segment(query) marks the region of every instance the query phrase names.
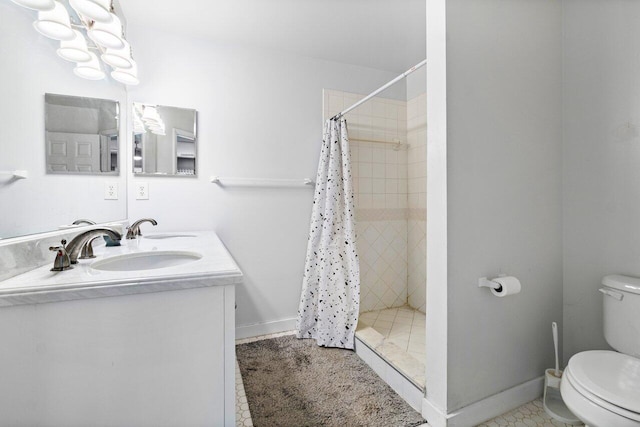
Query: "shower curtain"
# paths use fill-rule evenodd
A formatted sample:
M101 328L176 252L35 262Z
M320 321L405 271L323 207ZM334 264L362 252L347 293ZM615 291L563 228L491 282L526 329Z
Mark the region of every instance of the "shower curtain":
M358 320L360 283L359 274L359 264L356 247L353 189L352 185L347 124L343 117L338 120L330 119L326 121L316 183L301 296L296 327L298 338L314 338L319 346L354 349L355 328Z

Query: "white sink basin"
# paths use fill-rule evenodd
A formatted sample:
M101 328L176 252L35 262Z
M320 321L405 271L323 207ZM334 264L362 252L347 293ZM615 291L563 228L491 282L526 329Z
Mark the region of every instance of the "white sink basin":
M149 252L142 252L115 256L99 260L91 264L91 268L104 271L135 271L157 269L176 266L196 261L202 258L201 254L195 252L183 251L151 251Z

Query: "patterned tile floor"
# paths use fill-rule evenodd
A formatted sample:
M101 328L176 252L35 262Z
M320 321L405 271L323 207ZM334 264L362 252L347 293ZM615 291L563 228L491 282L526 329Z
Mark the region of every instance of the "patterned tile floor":
M537 399L522 406L512 411L480 424L478 427L567 427L570 425L552 419L544 410L541 399ZM236 427L252 427L253 424L248 406L241 375L236 361ZM296 331L285 332L237 340L235 344L240 344L292 334ZM427 427L430 425L426 424L420 427Z
M239 367L237 360L235 366L236 390L236 427L253 427L253 424L242 379Z
M522 406L514 410L479 425L478 427L563 427L567 427L571 425L556 420L550 417L543 408L542 399L537 399Z

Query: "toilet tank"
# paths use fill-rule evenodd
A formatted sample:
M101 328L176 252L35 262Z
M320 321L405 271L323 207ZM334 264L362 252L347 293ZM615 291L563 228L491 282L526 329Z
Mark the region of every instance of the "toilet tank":
M609 345L618 351L636 357L640 357L640 278L618 275L605 276L601 284L605 286L599 290L603 295L603 312L604 336Z

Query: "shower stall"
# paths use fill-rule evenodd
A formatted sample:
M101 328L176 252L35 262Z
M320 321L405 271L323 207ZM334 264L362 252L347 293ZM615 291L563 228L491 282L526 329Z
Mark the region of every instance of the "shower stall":
M394 97L376 96L345 114L348 125L356 214L357 246L360 264L360 316L356 336L416 386L424 390L426 278L426 92L417 81L425 82L424 73L409 77L403 90L394 92ZM334 90L324 89L324 119L332 117L351 105L363 99L363 95Z

